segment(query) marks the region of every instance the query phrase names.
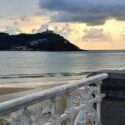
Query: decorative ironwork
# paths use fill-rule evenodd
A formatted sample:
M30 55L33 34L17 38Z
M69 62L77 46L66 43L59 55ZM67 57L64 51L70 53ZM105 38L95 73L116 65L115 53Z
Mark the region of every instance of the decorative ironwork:
M101 125L101 114L100 107L102 99L105 96L101 94L101 81L107 78L109 76L106 74L101 74L96 76L95 76L84 79L72 84L65 85L57 87L41 92L36 93L23 97L12 100L6 102L0 103L0 117L1 115L0 125L52 125L61 125L61 123L65 120L67 120L67 125L86 125L87 122L91 122L92 125ZM67 97L63 100L66 104L65 110L61 114L60 112L61 108L59 107L63 106L60 104L61 96ZM49 104L46 102L43 106L42 104L43 100L44 102L49 100ZM91 86L89 85L95 82L95 86Z

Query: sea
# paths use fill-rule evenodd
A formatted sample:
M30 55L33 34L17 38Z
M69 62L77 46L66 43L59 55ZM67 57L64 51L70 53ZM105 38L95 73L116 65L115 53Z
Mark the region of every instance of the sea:
M125 51L92 51L72 52L54 52L24 51L0 51L0 87L31 88L36 88L44 86L64 84L66 84L70 82L76 81L86 77L90 72L106 69L115 69L123 67L125 67Z

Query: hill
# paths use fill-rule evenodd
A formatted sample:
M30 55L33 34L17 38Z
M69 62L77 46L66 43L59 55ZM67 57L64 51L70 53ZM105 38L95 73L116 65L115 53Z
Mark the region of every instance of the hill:
M34 51L83 51L80 48L75 45L71 43L63 37L58 34L57 34L52 31L45 31L45 32L33 34L26 34L22 33L24 34L14 35L10 35L6 33L0 33L0 50L6 50L17 51L15 50L20 51L29 51L27 50Z

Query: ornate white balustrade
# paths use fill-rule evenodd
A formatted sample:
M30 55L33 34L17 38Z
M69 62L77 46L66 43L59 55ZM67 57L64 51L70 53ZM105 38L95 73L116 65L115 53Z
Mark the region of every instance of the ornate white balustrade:
M102 99L104 96L101 92L101 82L108 77L108 74L103 73L103 74L98 75L83 79L79 81L72 83L63 85L43 91L35 93L18 98L14 99L1 103L0 104L0 117L1 117L0 121L0 125L101 125L101 103ZM90 85L91 84L93 84L94 82L94 86Z

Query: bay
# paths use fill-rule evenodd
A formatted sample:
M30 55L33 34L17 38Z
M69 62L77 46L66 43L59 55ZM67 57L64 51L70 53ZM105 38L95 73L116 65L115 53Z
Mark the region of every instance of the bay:
M94 51L74 52L43 52L23 51L1 51L0 54L0 87L25 87L23 88L30 87L35 88L40 86L47 85L66 83L84 78L85 76L91 72L104 69L115 69L120 68L125 66L125 55L124 51Z

